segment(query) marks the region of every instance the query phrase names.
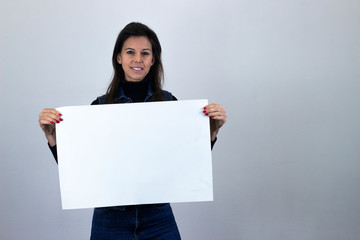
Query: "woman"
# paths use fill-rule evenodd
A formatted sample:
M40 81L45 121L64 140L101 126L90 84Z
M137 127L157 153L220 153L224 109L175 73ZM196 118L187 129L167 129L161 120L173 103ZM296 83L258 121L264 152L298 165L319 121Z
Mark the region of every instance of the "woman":
M172 94L166 91L162 90L163 70L161 59L161 45L155 33L148 27L140 23L130 23L121 31L117 39L113 53L112 62L114 70L114 76L110 85L105 95L98 97L91 105L102 104L160 101L166 101L177 100ZM93 218L91 234L91 239L95 240L104 239L108 240L117 239L180 239L180 235L169 203L164 204L155 204L113 207L95 208ZM54 109L43 109L39 116L40 127L44 132L51 150L57 161L55 124L63 121L61 113ZM226 113L222 106L217 104L210 104L204 107L203 111L205 115L210 117L210 129L212 147L215 142L219 130L226 121Z

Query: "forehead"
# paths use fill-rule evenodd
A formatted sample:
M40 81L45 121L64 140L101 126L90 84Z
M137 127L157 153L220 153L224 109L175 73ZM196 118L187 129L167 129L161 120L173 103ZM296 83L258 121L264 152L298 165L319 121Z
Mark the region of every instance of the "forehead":
M143 50L141 49L152 49L152 46L148 38L144 36L132 36L125 40L123 47L123 49L130 48Z

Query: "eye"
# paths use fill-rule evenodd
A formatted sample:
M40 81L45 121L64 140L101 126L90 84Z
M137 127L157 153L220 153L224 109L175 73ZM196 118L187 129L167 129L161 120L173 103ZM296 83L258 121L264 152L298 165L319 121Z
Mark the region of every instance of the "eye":
M151 54L148 52L143 52L141 53L143 56L147 56Z
M134 54L134 51L130 50L129 50L125 53L132 55Z

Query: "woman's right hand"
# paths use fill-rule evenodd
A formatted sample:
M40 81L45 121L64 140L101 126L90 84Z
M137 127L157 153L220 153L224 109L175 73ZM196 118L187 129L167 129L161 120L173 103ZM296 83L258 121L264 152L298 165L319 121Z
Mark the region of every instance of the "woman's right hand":
M46 137L50 145L50 146L54 146L56 143L55 123L59 123L63 120L61 117L61 113L54 109L47 108L42 110L42 111L39 115L39 121L38 119L41 128L45 134Z

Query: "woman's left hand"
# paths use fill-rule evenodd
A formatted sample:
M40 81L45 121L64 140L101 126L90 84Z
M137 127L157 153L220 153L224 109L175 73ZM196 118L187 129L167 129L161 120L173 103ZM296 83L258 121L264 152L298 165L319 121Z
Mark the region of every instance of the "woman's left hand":
M210 104L206 106L205 105L203 112L205 115L210 117L210 126L211 140L214 141L218 133L219 129L223 126L226 121L226 112L224 108L219 104Z

